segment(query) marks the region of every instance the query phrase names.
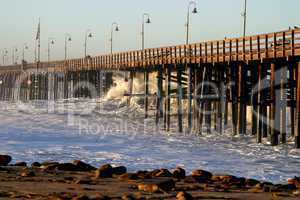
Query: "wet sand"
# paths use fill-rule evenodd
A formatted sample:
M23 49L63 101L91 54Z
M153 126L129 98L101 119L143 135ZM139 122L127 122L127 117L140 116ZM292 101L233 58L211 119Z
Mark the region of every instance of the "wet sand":
M14 165L0 167L0 199L5 199L9 198L14 199L183 199L239 199L243 200L274 199L300 199L300 183L298 179L290 179L287 184L273 185L272 183L262 182L252 179L248 179L226 175L218 175L202 170L196 170L190 175L186 175L184 169L178 168L174 170L160 169L152 171L140 171L133 173L128 173L126 167L113 167L110 165L106 165L96 168L80 161L76 161L72 163L35 163L28 168L25 163L18 163Z

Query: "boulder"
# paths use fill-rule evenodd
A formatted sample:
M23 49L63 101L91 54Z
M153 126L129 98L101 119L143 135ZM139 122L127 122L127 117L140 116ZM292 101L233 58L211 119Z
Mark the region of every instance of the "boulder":
M12 158L11 156L7 155L0 155L0 166L6 166L11 162Z
M246 179L245 183L246 185L251 187L255 186L260 183L260 181L253 179Z
M135 174L137 174L138 179L151 179L152 177L152 172L144 171L139 171Z
M185 170L179 167L177 167L173 172L173 177L177 179L185 179L186 178L186 174Z
M64 171L80 171L78 168L78 167L71 163L60 163L62 164L58 164L53 166L55 170Z
M204 170L196 170L192 172L192 177L194 177L197 181L201 183L205 183L209 181L212 177L212 173L209 172Z
M77 170L84 171L92 171L96 170L96 168L90 165L79 160L75 160L74 162L73 160L73 164L79 169Z
M152 176L155 177L172 177L173 175L169 170L165 169L161 169L159 170L155 170L152 172Z
M30 170L25 170L27 171L23 171L20 175L23 177L31 177L35 176L35 173L34 172Z
M113 174L113 167L111 165L107 164L100 167L100 168L96 170L96 178L111 178Z
M35 162L31 164L31 167L41 167L41 164L39 162Z
M113 174L116 175L121 175L127 173L127 168L124 166L118 166L120 167L115 167L111 170L113 170Z
M300 189L300 177L295 177L292 179L288 179L288 183L290 184L294 184L297 189Z
M123 174L118 177L119 179L124 181L127 180L138 180L139 178L137 174L135 173L127 173Z
M168 192L175 188L175 183L173 179L158 179L160 180L154 179L156 180L148 180L142 183L138 184L138 189L141 191L152 193L163 192Z
M179 192L178 194L177 192L176 199L179 200L192 200L195 198L191 197L193 196L186 192Z

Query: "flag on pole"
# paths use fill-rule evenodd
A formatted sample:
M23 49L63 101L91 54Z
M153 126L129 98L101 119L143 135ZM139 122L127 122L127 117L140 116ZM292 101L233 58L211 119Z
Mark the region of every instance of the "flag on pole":
M40 21L39 19L38 27L37 31L36 40L39 40L40 38Z

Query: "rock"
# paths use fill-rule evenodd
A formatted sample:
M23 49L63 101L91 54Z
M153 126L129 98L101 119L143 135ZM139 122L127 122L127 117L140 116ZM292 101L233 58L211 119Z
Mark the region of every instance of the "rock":
M186 192L179 192L178 194L177 192L176 199L179 200L192 200L195 198L191 197L193 196Z
M293 190L293 195L298 196L300 196L300 190L299 189L294 191Z
M63 164L58 164L53 166L54 168L55 169L61 171L80 171L78 168L78 167L71 163L61 163Z
M241 178L230 175L216 175L212 176L211 180L218 182L220 182L224 184L237 185L235 186L241 187L246 185L246 180L245 178ZM258 181L256 181L252 179L249 179L248 182L250 184L253 186L254 186L260 182Z
M186 178L184 180L185 183L194 184L194 183L198 183L199 182L197 178L193 176L186 176Z
M246 179L245 183L246 185L251 187L255 186L260 183L260 181L253 179Z
M121 199L124 200L135 200L136 199L133 195L129 194L126 194L122 196Z
M47 162L43 162L42 161L41 166L44 167L55 165L58 165L59 163L59 162L45 161Z
M186 174L185 170L179 167L177 167L173 172L173 177L177 179L185 179L186 178Z
M79 169L77 170L84 171L92 171L96 170L96 168L90 165L79 160L75 160L74 162L73 160L73 164Z
M271 191L273 192L286 192L290 191L295 190L297 189L295 185L293 184L286 184L282 185L276 185L274 186L274 190Z
M300 177L294 177L293 179L289 179L288 182L290 184L294 184L297 189L300 189Z
M154 184L147 184L141 183L139 184L138 185L138 190L150 193L155 193L160 192L158 185Z
M31 164L31 167L41 167L41 164L39 162L35 162Z
M26 167L27 165L27 163L25 162L18 162L14 164L13 165L13 166L22 167Z
M135 174L137 174L138 179L151 179L152 177L152 172L144 171L139 171Z
M111 165L107 164L100 167L100 168L96 170L96 178L111 178L113 174L113 167Z
M172 177L173 175L169 170L165 169L161 169L159 170L155 170L152 172L152 176L155 177Z
M139 176L135 173L127 173L120 175L118 178L121 180L138 180L139 178Z
M113 170L113 174L116 175L121 175L127 173L127 168L123 166L118 166L120 167L114 167Z
M209 181L212 177L212 173L209 172L204 170L196 170L192 172L192 175L197 181L201 183L205 183Z
M175 181L174 183L173 179L165 179L163 180L153 180L151 181L149 180L145 182L138 184L138 189L141 191L152 193L163 192L168 192L175 188Z
M0 155L0 166L6 166L11 162L12 158L11 156L7 155Z
M21 174L22 177L31 177L35 176L35 173L34 172L30 170L25 170L27 171L23 171Z

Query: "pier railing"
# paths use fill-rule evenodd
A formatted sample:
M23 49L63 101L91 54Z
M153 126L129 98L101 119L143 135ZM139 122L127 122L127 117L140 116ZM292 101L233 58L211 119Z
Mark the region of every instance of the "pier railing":
M236 61L248 62L251 61L259 61L265 59L272 59L283 58L290 59L296 56L300 56L300 29L293 29L291 30L238 38L204 42L187 45L181 45L157 48L149 48L149 49L134 51L130 51L99 56L50 62L33 63L24 65L4 66L0 67L0 71L17 71L29 69L42 69L50 71L71 71L100 69L107 70L129 70L132 68L141 68L164 64L182 64L205 63L222 63Z

